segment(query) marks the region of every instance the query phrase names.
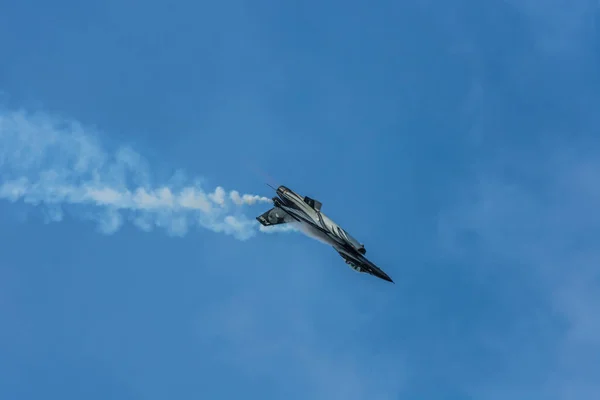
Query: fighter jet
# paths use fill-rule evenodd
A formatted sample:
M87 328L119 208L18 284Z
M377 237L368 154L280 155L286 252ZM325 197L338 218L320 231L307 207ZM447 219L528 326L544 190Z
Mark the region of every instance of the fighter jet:
M388 275L365 257L366 251L365 247L333 221L321 212L322 203L307 196L301 196L285 186L279 186L276 190L278 197L272 197L274 207L255 218L264 226L270 226L288 223L298 223L312 235L333 247L351 268L361 273L367 273L389 282L394 282Z

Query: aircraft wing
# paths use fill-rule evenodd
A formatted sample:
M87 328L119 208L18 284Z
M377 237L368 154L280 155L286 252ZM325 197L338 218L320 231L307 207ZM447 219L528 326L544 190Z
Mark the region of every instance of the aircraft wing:
M278 207L274 207L255 218L264 226L270 226L284 224L292 221L292 219L285 211Z

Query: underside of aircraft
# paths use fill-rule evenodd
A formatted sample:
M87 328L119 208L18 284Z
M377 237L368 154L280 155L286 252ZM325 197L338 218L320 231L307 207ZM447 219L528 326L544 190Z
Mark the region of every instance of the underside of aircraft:
M276 190L278 197L273 197L274 207L268 210L256 218L263 226L270 226L291 223L300 223L304 229L308 230L309 234L330 245L335 249L350 267L359 272L366 273L393 283L392 279L378 267L365 257L366 250L363 244L359 242L324 214L321 212L322 202L306 196L301 196L284 186L279 186Z

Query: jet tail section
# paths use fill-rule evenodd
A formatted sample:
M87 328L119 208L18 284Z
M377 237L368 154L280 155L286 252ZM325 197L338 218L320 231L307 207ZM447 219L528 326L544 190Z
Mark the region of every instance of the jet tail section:
M291 222L291 217L284 211L280 208L274 207L262 214L256 218L263 226L269 226L278 225Z

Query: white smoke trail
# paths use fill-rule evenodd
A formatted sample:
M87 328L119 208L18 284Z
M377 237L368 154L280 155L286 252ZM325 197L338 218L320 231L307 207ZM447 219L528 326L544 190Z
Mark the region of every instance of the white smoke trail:
M178 176L165 184L153 186L149 167L140 155L125 146L112 153L106 151L99 143L93 130L84 128L78 123L39 113L30 114L23 111L0 112L0 198L14 202L21 201L27 204L43 206L52 222L63 220L65 211L74 216L97 222L100 230L106 234L115 233L127 219L140 229L148 231L156 227L165 228L170 235L184 236L192 226L197 225L213 231L232 235L241 240L248 239L258 231L273 232L293 230L291 226L264 228L253 218L246 217L241 211L242 206L260 203L272 203L269 198L232 191L227 193L223 187L218 187L212 192L206 193L198 180L185 185Z

